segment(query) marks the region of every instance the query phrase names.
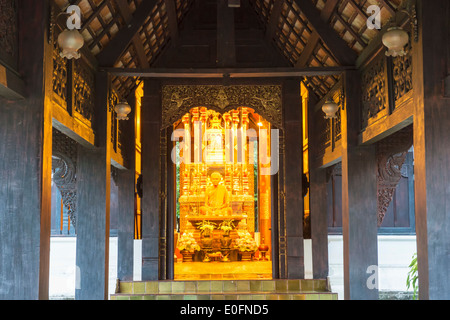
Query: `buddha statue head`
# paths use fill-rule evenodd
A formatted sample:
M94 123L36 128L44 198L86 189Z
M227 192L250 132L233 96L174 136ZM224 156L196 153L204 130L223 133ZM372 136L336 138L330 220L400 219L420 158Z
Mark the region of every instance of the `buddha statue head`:
M213 185L213 186L217 186L221 181L222 180L222 176L219 172L215 172L211 174L210 179L210 180Z

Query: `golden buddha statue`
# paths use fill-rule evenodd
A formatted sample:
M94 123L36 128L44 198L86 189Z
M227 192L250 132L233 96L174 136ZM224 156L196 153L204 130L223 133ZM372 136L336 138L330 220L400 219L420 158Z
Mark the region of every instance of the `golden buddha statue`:
M229 195L227 190L225 186L221 185L220 182L222 179L222 175L217 172L212 173L210 178L212 185L211 187L207 188L205 196L205 206L200 207L200 212L202 215L219 216L225 216L232 215L232 209L229 204Z

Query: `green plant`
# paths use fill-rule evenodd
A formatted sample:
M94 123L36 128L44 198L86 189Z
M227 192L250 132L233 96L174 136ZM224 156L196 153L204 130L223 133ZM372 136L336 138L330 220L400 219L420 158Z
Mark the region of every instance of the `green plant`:
M406 284L408 289L413 288L413 299L416 300L418 299L417 292L418 294L418 270L417 257L417 253L416 253L412 256L412 260L409 266L409 271L407 277Z

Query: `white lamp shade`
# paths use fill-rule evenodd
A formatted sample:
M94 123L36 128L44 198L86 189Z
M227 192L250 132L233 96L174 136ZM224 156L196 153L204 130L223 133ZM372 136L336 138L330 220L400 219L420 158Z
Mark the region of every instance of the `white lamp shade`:
M322 107L323 112L326 114L325 118L328 119L332 118L336 118L336 114L339 109L339 106L335 102L331 100L327 100Z
M404 50L405 45L408 43L409 39L408 33L401 28L397 27L393 27L388 29L386 33L383 35L382 40L383 43L388 49L385 54L388 56L396 57L397 56L403 56L407 53Z
M83 47L84 43L84 39L77 29L69 30L67 29L58 35L58 43L62 51L60 54L63 58L71 59L76 58L74 59L78 59L82 56L78 51Z
M117 119L120 120L129 120L128 116L131 112L132 110L130 106L126 101L123 101L121 102L115 106L115 111L117 115Z

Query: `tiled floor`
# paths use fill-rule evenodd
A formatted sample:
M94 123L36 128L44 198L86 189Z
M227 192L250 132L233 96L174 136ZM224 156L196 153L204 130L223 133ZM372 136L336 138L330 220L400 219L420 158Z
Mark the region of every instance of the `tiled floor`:
M223 279L228 280L235 280L242 279L240 280L261 279L272 279L272 261L252 261L248 262L226 262L228 263L220 262L193 262L175 263L175 280L219 280Z

